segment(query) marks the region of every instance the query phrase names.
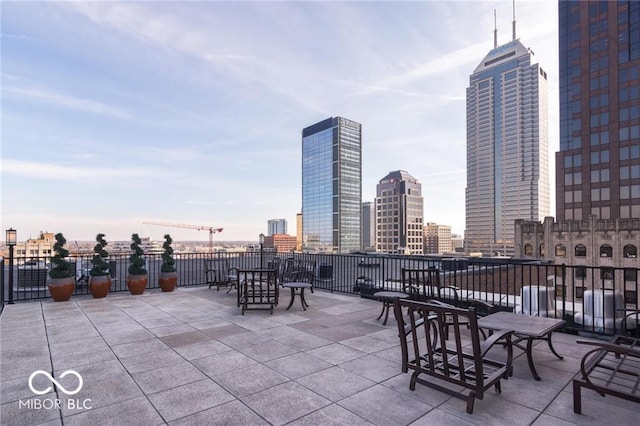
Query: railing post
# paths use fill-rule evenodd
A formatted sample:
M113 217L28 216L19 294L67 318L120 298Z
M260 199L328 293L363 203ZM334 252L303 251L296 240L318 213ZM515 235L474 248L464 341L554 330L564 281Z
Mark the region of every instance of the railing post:
M3 256L2 261L2 268L0 271L0 313L4 307L5 297L5 292L4 294L5 288L5 259Z
M14 246L10 244L9 249L9 291L8 304L14 304L13 298L14 276L13 270L14 258Z

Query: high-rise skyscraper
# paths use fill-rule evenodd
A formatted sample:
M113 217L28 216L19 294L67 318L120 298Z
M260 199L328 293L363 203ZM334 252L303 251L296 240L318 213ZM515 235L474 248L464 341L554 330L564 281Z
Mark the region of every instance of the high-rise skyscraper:
M560 151L556 153L556 219L560 222L568 220L587 220L590 214L602 219L640 218L640 2L636 1L560 1L559 6Z
M550 198L548 152L547 103L547 74L537 63L532 65L533 53L515 37L515 22L514 18L513 40L498 47L495 35L494 47L476 68L470 78L470 84L466 91L467 107L467 168L465 251L493 255L497 252L514 254L514 223L516 219L538 220L549 214Z
M361 221L362 227L362 249L364 250L371 249L375 250L376 232L375 208L375 204L371 202L362 202L362 217Z
M331 253L347 253L361 249L361 195L362 191L361 156L361 124L341 117L331 117L302 130L302 209L303 231L303 251Z
M405 171L399 170L391 172L379 181L376 190L376 251L389 253L414 254L423 254L423 198L421 192L421 185L416 178Z
M287 219L272 219L268 221L268 230L267 235L270 236L276 234L287 234Z

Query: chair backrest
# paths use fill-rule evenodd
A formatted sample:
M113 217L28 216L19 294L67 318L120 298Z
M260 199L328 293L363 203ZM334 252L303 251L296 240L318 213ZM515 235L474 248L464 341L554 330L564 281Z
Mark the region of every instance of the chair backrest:
M452 376L461 371L471 371L463 364L468 357L469 350L465 347L468 337L462 334L468 328L471 339L471 345L474 373L461 374L456 379L463 383L471 382L482 385L483 381L483 366L480 349L481 345L476 313L473 308L466 309L460 309L442 302L435 303L396 299L394 303L394 309L399 331L404 368L404 360L411 358L423 366L427 365L433 374L439 369L444 376ZM447 340L447 326L450 334Z
M437 268L419 269L408 269L402 268L402 283L404 291L410 294L414 300L418 300L425 301L431 298L438 298L441 296L439 290L441 286L440 279L440 272Z
M538 315L541 313L546 313L555 311L554 290L552 287L534 285L534 286L523 286L520 293L521 296L522 312L529 315Z
M280 280L282 283L299 281L312 283L316 272L316 261L299 260L291 258L285 260L281 265Z
M238 273L239 280L242 280L243 292L243 296L246 297L249 304L269 303L270 300L277 299L278 294L277 281L277 271L274 269L252 269L248 270L239 270Z

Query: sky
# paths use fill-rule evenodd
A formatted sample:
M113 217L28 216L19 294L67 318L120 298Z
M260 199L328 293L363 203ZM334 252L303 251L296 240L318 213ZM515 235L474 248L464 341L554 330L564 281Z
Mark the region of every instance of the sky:
M451 226L454 233L464 233L466 168L466 91L471 73L493 46L494 8L500 45L512 39L512 1L316 2L169 1L99 2L19 2L1 1L1 47L2 227L17 229L19 242L43 232L62 232L68 240L93 240L98 232L106 234L106 240L128 240L133 232L159 240L168 232L176 240L208 240L208 232L143 224L149 222L202 225L225 229L213 241L257 240L260 233L266 233L268 219L287 218L290 235L296 235L296 215L301 209L301 129L330 117L340 116L362 123L362 201L374 201L377 182L392 170L406 170L423 184L424 221ZM516 1L517 37L535 53L534 59L548 72L550 168L559 145L557 1Z

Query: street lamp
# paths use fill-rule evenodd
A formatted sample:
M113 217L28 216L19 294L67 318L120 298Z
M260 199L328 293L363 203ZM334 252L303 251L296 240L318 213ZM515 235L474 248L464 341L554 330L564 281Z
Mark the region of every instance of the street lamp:
M259 234L260 253L260 269L264 268L263 267L263 251L264 239L265 237L263 233Z
M12 228L6 230L6 235L5 242L9 249L9 297L8 304L14 304L13 297L13 273L14 251L14 247L17 243L17 231Z

